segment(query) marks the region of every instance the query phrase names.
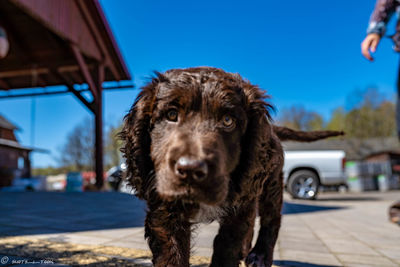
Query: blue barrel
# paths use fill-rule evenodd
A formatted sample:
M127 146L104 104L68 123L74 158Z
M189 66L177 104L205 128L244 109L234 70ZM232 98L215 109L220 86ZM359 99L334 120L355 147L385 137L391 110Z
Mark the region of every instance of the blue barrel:
M67 174L66 183L66 192L83 192L83 178L80 172L70 172Z

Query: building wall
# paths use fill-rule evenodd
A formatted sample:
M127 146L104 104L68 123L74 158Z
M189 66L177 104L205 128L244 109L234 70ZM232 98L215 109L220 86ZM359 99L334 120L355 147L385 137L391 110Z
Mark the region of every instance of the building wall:
M389 160L390 158L389 154L385 153L381 153L383 154L378 154L370 156L364 159L366 160L363 161L370 162L384 162Z
M16 139L16 137L14 133L13 130L2 128L0 126L0 138L14 141L18 141Z
M4 182L4 178L8 180L12 175L12 178L17 177L31 177L30 169L30 165L29 152L26 150L17 149L4 146L0 146L0 185L8 184L8 182Z
M16 169L18 166L18 151L14 149L0 146L0 168L11 168Z

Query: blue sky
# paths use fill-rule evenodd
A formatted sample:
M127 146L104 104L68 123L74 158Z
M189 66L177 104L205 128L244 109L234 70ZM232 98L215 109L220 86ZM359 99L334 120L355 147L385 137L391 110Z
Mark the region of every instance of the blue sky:
M236 72L268 91L278 111L293 105L302 105L308 110L314 110L329 118L331 111L338 106L345 106L347 96L356 89L364 89L370 86L376 86L390 98L394 97L398 58L391 48L390 40L383 40L376 54L376 61L371 63L361 57L360 44L364 37L369 17L374 5L375 0L341 0L331 1L311 0L265 1L207 0L199 1L100 0L101 4L108 19L136 86L141 87L153 70L164 71L171 68L195 66L210 66L219 67L231 72ZM33 153L33 167L57 165L55 158L69 131L86 117L92 115L71 95L23 99L0 100L0 113L23 129L17 134L22 144L31 145L31 134L34 133L34 146L51 150L50 154ZM104 92L104 113L105 125L118 125L134 100L138 90ZM35 101L35 125L31 130L31 104ZM394 31L393 20L389 26L388 34Z

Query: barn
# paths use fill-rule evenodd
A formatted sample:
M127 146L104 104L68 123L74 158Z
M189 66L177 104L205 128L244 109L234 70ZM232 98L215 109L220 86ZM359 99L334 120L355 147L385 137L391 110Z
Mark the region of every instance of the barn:
M0 187L7 186L11 185L12 179L15 177L31 177L31 171L30 160L29 155L32 149L22 146L18 141L16 137L15 131L19 128L4 117L5 116L0 115Z

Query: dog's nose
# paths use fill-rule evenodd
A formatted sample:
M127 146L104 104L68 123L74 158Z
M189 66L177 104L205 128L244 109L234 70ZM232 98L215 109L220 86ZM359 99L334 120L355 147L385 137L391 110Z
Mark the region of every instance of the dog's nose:
M208 172L208 167L206 162L202 160L190 159L192 158L184 157L180 157L176 163L175 166L175 174L181 179L188 179L192 178L196 180L201 180L205 178L207 176Z

